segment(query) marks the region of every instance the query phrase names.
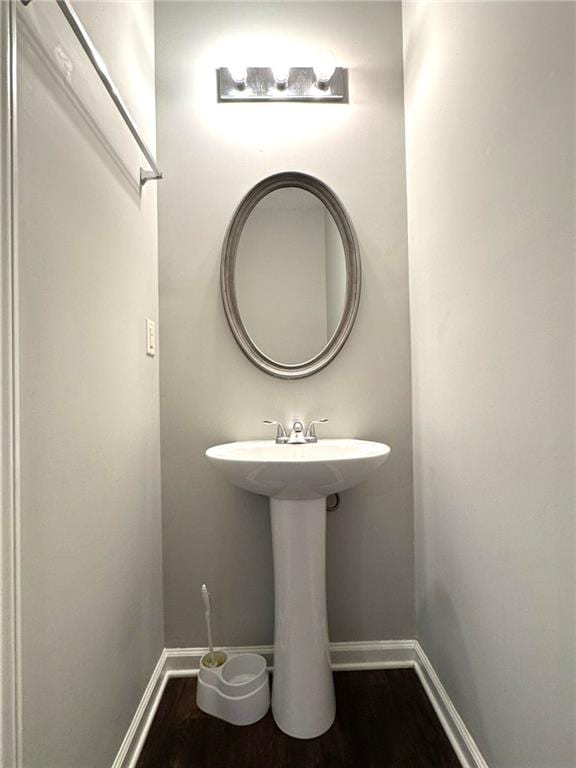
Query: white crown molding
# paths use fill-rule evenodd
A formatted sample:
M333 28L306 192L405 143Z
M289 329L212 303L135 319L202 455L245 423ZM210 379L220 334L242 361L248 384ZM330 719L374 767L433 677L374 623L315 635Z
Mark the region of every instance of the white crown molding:
M1 623L0 630L0 688L2 701L0 727L0 765L10 768L19 768L22 764L20 642L20 539L18 407L17 260L17 234L16 221L17 199L16 146L17 133L16 34L16 10L14 0L0 3L0 432L0 497L1 501L0 542L1 577L0 582Z
M335 671L398 668L414 668L433 707L461 763L464 768L489 768L419 643L415 640L388 640L382 641L335 643L330 644L332 666ZM171 678L197 676L201 657L208 652L209 648L174 648L164 650L154 671L112 768L134 768L150 727L167 682ZM249 652L262 654L267 660L270 671L273 663L273 646L219 647L229 655Z

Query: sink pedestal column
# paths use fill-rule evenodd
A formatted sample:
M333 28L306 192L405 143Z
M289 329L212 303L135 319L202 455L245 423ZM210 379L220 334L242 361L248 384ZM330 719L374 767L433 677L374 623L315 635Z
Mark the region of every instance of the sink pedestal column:
M329 729L335 717L335 693L330 661L327 619L325 577L326 499L291 501L270 498L275 588L275 624L274 669L272 693L272 713L277 724L286 734L299 738L314 738Z

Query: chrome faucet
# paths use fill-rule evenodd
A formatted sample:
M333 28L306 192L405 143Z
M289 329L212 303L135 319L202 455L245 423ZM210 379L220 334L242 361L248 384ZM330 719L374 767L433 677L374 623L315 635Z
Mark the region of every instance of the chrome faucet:
M306 443L305 435L305 431L304 424L299 420L295 420L290 431L288 440L288 444L302 444Z
M315 424L322 424L327 422L328 420L326 417L321 419L314 419L309 423L304 436L306 442L311 443L316 443L318 440L315 428Z
M288 442L288 437L285 429L282 423L279 422L279 421L266 419L262 422L269 425L276 425L277 427L276 437L275 440L276 444L284 444Z
M326 423L329 419L316 419L311 421L305 430L304 423L297 418L294 422L288 434L283 424L275 420L264 420L264 423L277 426L277 430L275 442L278 444L298 444L315 443L319 441L315 430L315 424Z

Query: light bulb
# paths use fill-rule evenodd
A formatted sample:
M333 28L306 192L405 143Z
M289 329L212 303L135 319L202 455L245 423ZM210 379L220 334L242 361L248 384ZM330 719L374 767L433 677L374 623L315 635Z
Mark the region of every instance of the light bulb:
M272 68L272 72L275 83L278 88L282 88L286 87L289 77L290 67L283 62L275 64Z
M291 47L288 41L284 38L280 37L276 37L271 42L273 47L271 51L272 54L271 59L272 63L271 68L276 87L280 89L286 88L288 82L290 70L290 55Z
M316 85L322 89L326 89L335 71L336 67L334 54L328 50L322 50L316 55L313 68L316 79Z
M236 63L228 66L228 70L232 79L238 88L242 88L246 86L247 80L247 70L245 66L239 63Z

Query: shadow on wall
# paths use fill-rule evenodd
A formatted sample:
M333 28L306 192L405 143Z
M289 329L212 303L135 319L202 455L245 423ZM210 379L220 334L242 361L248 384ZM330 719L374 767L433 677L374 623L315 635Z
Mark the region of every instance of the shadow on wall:
M402 629L405 606L405 595L399 585L411 583L413 575L413 559L406 556L401 544L412 519L404 519L400 525L397 517L392 513L400 504L398 488L393 485L390 465L380 473L366 480L360 485L340 494L340 506L327 514L327 531L326 556L328 612L331 641L363 641L412 637L412 632ZM394 580L382 576L385 571L394 574Z

